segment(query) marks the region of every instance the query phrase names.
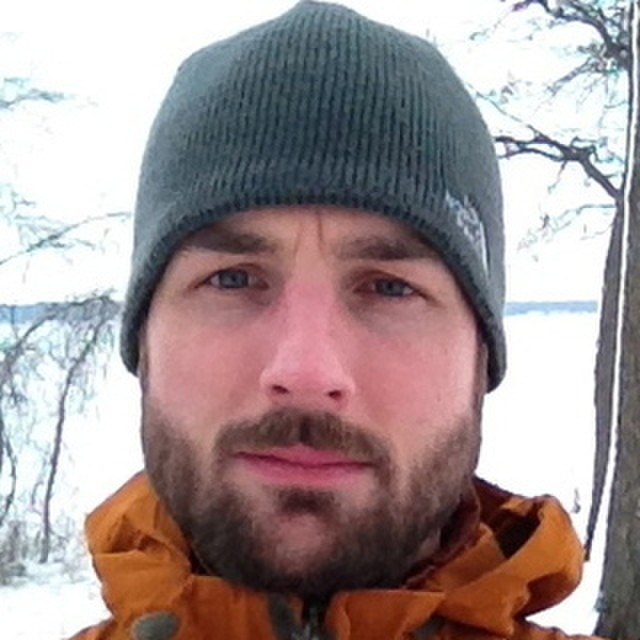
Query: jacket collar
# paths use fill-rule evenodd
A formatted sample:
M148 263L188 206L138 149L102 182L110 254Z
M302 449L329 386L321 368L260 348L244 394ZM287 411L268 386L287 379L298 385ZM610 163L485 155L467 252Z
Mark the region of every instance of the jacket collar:
M513 634L514 620L556 604L575 588L581 575L582 549L565 512L555 499L547 497L529 500L507 493L481 480L474 482L482 520L466 517L465 522L475 523L463 540L453 541L439 561L422 568L399 590L363 590L336 594L327 608L325 623L337 638L391 638L419 627L433 616L501 636ZM239 638L272 637L268 598L263 594L229 583L217 577L197 575L192 571L188 544L150 486L147 476L140 472L98 508L87 520L87 535L96 570L103 583L103 594L117 624L126 627L151 611L171 611L180 619L180 638L200 637L196 629L214 621L222 637ZM294 618L300 621L302 604L294 596L287 599Z

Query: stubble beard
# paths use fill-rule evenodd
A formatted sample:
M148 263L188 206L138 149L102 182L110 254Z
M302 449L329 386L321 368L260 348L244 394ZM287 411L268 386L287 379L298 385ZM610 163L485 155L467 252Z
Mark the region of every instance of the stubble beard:
M402 486L390 453L390 445L356 425L348 424L331 414L306 412L290 409L274 411L253 422L231 423L223 427L210 452L197 451L147 396L143 400L142 437L146 466L152 485L188 540L199 570L257 590L297 593L301 597L326 598L337 591L370 588L392 588L401 585L420 556L425 540L436 539L468 490L478 460L482 398L479 393L469 414L458 418L445 428L434 429L434 433L445 434L440 441L429 443ZM225 478L230 453L240 447L282 447L296 444L343 453L370 460L375 483L366 505L355 508L334 491L289 487L270 487L269 510L256 509L256 503ZM273 514L283 517L313 517L323 534L314 548L292 549L273 522Z

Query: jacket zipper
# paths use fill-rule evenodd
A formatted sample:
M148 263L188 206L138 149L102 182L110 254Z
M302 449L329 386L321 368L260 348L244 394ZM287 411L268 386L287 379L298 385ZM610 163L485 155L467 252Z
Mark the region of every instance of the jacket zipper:
M329 640L329 636L322 630L322 624L327 605L323 602L313 600L304 602L302 614L302 625L299 636L296 640Z
M275 635L278 640L332 640L332 634L322 629L323 621L327 606L326 602L314 600L304 602L299 623L295 618L293 611L285 596L281 594L271 594L268 598L268 607Z

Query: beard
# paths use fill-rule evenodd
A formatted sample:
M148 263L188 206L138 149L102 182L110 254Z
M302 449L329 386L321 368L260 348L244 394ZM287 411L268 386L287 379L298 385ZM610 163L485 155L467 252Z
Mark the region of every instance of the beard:
M341 420L333 414L286 409L271 411L255 421L232 422L223 426L208 451L195 447L145 394L143 401L142 438L146 467L153 487L187 539L199 570L257 590L295 593L302 597L326 598L341 590L396 587L404 582L417 562L424 560L425 541L433 540L437 552L441 531L468 491L479 455L482 396L479 392L468 415L456 418L447 427L434 429L434 434L443 434L423 447L412 468L401 474L393 460L391 444L361 427ZM373 477L372 488L355 505L348 492L314 488L270 486L264 488L261 501L228 478L234 452L293 446L298 444L367 461ZM290 543L286 522L297 519L313 522L311 541L304 546Z

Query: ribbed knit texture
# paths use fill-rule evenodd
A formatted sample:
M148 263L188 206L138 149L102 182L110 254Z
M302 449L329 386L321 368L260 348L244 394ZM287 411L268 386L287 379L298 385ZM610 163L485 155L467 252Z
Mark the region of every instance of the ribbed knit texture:
M138 358L138 331L148 310L152 294L174 250L188 234L230 213L274 205L326 204L377 212L408 224L424 234L450 268L476 312L490 352L489 373L491 389L501 381L506 363L502 319L504 291L503 236L500 182L492 140L473 101L453 71L432 45L418 38L374 22L338 5L305 1L278 18L196 52L182 64L154 122L142 164L136 209L133 263L123 321L121 351L126 367L135 372ZM486 256L479 248L478 232L485 240Z

